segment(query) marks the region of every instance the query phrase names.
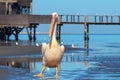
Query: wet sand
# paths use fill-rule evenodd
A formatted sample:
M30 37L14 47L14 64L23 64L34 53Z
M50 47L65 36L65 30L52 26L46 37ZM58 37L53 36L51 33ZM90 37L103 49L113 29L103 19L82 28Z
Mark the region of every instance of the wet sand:
M3 80L8 80L8 78L6 77L10 76L10 72L4 69L0 69L0 78Z
M1 63L7 60L8 62L8 59L5 57L16 56L24 56L29 55L27 56L32 55L37 55L41 54L41 46L0 46L0 61ZM0 78L3 80L8 80L13 79L11 78L15 76L13 75L20 76L15 74L16 73L12 73L9 69L1 68L0 66ZM78 48L66 47L65 50L65 52L71 51L69 52L76 50L74 51L79 50L83 50L85 49ZM14 60L19 62L20 61L24 61L22 60L27 61L25 60L27 59L22 58L18 59L11 59L13 58L9 59L9 62L10 61ZM30 58L29 61L31 60ZM27 60L28 61L28 58Z
M0 47L0 56L13 56L26 55L35 54L39 54L41 51L41 47L33 46L4 46Z
M84 55L82 56L81 54L77 54L77 52L80 53L79 51L86 51L84 52L88 51L88 49L80 48L73 48L70 46L65 46L65 54L63 58L62 66L62 70L60 72L60 79L65 80L89 80L99 80L99 78L102 80L107 80L110 78L111 80L115 80L120 77L119 76L120 69L118 68L120 67L119 64L120 64L119 59L120 59L118 55L118 57L114 56L104 55L106 56L96 56L84 57ZM0 76L1 80L41 80L33 76L34 74L38 74L40 70L41 65L42 67L42 61L41 63L42 58L41 53L41 46L38 47L34 46L4 46L0 47ZM44 74L47 76L53 77L54 75L53 71L52 74L49 74L50 71ZM75 52L75 54L74 55L70 53L74 53ZM70 67L65 67L68 66ZM72 75L74 76L70 76L71 75ZM89 50L91 50L90 48ZM39 62L39 66L38 64ZM46 76L45 78L47 78ZM1 53L2 52L4 53ZM4 57L5 56L7 57ZM12 56L14 57L11 57ZM74 75L73 74L74 72Z
M29 55L33 54L31 55L37 54L41 54L41 45L39 46L0 46L0 57L5 56L14 56L25 55ZM83 48L75 48L69 47L65 47L65 52L66 52L70 51L68 52L79 50L86 50Z
M31 46L0 46L0 57L3 58L1 57L12 56L20 56L29 55L40 54L41 50L41 47ZM3 80L10 80L10 78L13 79L10 77L14 77L16 75L10 72L12 71L6 70L8 69L2 68L0 66L0 78ZM6 59L5 58L1 60L0 61L3 62L1 61Z

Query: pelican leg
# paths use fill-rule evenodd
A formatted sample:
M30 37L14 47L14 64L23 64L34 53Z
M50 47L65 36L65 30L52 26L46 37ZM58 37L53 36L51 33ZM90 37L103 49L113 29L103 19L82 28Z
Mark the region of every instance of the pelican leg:
M55 69L56 69L56 80L58 77L58 72L59 66L57 65Z
M44 64L40 73L34 76L41 77L42 78L43 77L43 73L46 68L46 64L45 66Z

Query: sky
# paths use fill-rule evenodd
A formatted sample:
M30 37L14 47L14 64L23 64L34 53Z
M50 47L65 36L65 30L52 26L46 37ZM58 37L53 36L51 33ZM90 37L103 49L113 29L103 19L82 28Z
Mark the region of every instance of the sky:
M54 12L56 12L61 15L68 14L66 15L70 14L74 15L78 14L83 15L120 15L120 0L33 0L33 5L32 14L36 15L40 15L42 14L46 15L49 14L49 15L53 13ZM120 25L118 26L114 25L110 26L102 25L89 25L90 27L90 34L120 34ZM76 24L78 25L63 25L62 28L62 32L71 33L78 33L82 34L84 29L84 25ZM49 26L51 25L46 24L48 25L43 24L45 25L40 24L38 29L37 30L41 32L46 32L49 30Z

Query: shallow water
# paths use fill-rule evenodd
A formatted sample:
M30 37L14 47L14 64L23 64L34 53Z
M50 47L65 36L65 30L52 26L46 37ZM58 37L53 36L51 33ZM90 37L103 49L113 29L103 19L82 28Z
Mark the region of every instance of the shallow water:
M82 55L74 54L65 54L63 58L61 65L60 63L59 75L59 79L57 80L99 80L97 79L106 80L114 80L112 79L119 80L120 78L120 63L119 58L120 60L120 56L99 56L83 57ZM25 56L17 57L17 60L16 57L7 58L5 61L1 61L3 66L0 67L2 69L8 70L10 73L10 78L6 80L40 80L38 77L34 77L34 75L39 73L42 67L41 56L42 55L40 55L32 56ZM43 80L56 80L55 77L55 69L53 68L47 68L44 74ZM9 67L4 67L7 66ZM8 61L6 60L8 59Z
M42 55L38 54L39 55L34 55L18 56L14 56L4 57L4 59L0 58L0 69L7 70L8 78L5 79L8 80L120 80L120 42L119 35L90 35L90 39L88 49L84 49L84 43L81 38L83 38L83 35L73 35L69 36L67 35L63 35L62 38L62 40L66 46L67 47L71 47L72 43L73 44L78 48L81 48L81 50L74 50L74 47L73 50L69 50L65 52L63 59L60 65L59 74L59 78L57 79L55 79L55 69L53 68L48 68L45 70L43 79L37 78L39 77L34 77L34 75L39 73L42 67L42 61L41 63L42 57ZM47 37L46 39L46 35L42 35L42 39L43 38L46 43L48 39ZM39 44L40 44L44 41L42 40L37 40ZM111 38L112 36L112 40ZM71 40L68 40L69 39Z

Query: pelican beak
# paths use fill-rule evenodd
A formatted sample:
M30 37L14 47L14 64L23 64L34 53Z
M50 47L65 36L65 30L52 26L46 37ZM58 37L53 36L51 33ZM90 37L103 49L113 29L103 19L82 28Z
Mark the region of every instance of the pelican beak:
M54 30L57 20L57 15L58 17L57 13L53 13L52 16L52 18L50 28L49 33L49 37L52 37Z

